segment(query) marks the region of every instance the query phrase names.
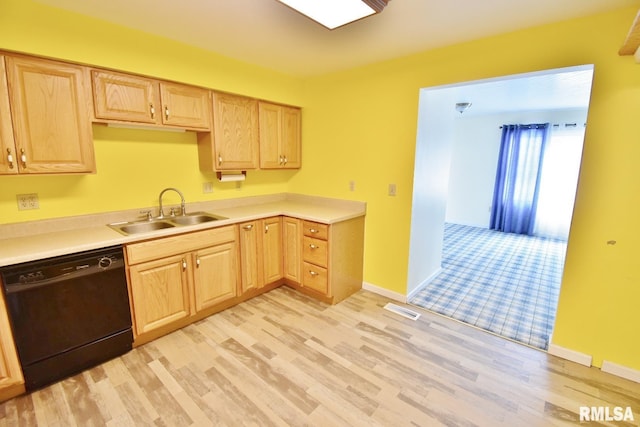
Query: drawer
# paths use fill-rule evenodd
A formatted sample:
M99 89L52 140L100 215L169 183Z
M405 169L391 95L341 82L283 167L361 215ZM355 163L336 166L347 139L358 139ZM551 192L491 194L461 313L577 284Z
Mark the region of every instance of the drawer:
M129 265L192 251L205 247L213 246L231 241L235 241L236 237L235 226L231 225L207 230L188 233L131 244L125 246Z
M328 280L327 269L311 264L307 262L303 262L303 286L313 289L327 295L328 289Z
M314 264L324 267L328 267L328 254L327 241L315 238L304 236L303 241L303 260L308 262Z
M314 237L319 239L328 240L328 230L329 226L327 224L323 224L309 221L303 221L303 234L306 236Z

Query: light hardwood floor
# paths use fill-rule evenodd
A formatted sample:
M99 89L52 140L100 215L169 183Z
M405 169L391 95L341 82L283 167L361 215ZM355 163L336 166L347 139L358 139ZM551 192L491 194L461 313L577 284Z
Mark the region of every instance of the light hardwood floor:
M202 426L217 425L304 426L558 426L579 424L579 406L633 407L634 423L610 422L612 426L637 425L640 418L640 385L593 369L580 366L425 311L416 322L382 309L388 299L364 290L333 307L320 303L284 286L140 347L123 356L41 390L0 404L0 426Z

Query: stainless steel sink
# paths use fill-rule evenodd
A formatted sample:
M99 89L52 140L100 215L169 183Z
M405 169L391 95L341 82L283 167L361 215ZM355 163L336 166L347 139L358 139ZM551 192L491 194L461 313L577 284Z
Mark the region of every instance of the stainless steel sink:
M175 226L174 224L164 221L142 221L138 222L130 222L109 224L109 227L125 235L142 233L160 230L162 229L171 228Z
M222 219L225 218L204 212L196 212L183 216L179 216L171 217L167 218L168 221L177 225L193 225L205 223Z
M145 233L170 228L201 224L227 218L205 212L195 212L186 215L165 217L161 219L142 220L130 222L121 222L108 224L109 227L122 234L127 235Z

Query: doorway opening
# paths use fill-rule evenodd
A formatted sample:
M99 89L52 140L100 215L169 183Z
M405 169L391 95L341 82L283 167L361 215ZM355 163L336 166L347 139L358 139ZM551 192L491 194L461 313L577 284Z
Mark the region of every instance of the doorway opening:
M593 75L593 65L579 66L421 89L415 163L407 298L409 302L525 344L544 350L548 347L553 327L582 150ZM549 160L543 162L545 169L543 184L547 189L541 202L539 217L545 226L537 227L534 237L489 230L502 130L503 125L549 123ZM462 113L455 106L461 103L471 103ZM556 189L565 191L559 200L554 194ZM575 164L574 173L563 165ZM516 240L515 246L504 246L510 240ZM564 212L563 219L557 219L560 211ZM479 264L474 271L471 260Z

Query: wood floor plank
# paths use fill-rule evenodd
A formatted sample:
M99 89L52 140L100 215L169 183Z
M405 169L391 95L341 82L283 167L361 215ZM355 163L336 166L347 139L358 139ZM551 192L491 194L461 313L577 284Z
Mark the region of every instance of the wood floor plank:
M639 425L640 419L640 385L591 368L584 367L419 309L421 316L415 322L383 309L389 299L363 290L334 306L327 305L289 288L281 287L141 346L124 355L85 372L29 394L0 403L0 426L156 426L333 426L561 426L581 425L577 417L581 406L630 407L636 420L632 423L600 422L609 426Z

